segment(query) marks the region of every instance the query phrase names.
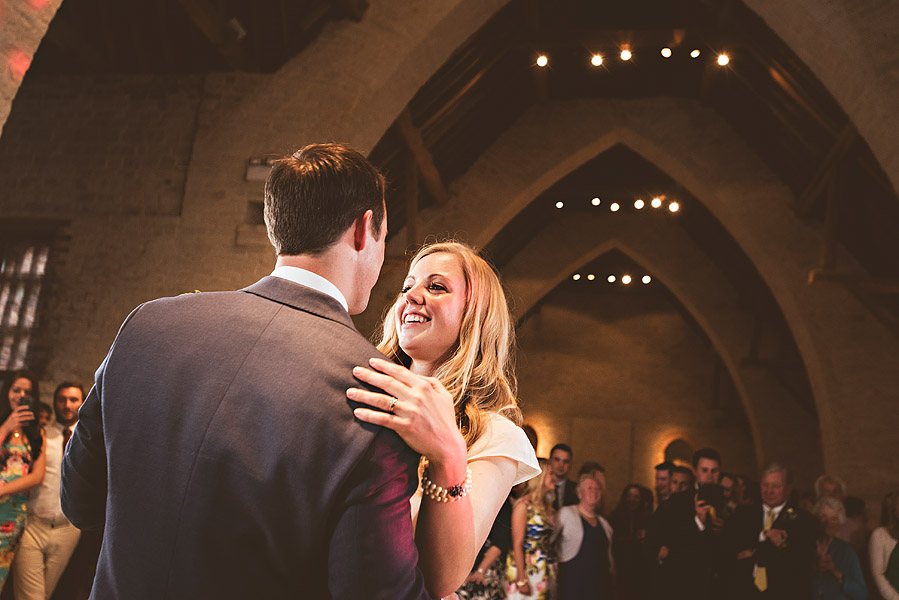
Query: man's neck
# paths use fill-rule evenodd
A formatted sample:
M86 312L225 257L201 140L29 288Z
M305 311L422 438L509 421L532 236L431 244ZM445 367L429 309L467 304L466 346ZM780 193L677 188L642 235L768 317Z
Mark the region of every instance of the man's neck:
M275 267L289 266L299 268L308 271L325 279L337 288L351 306L356 288L355 274L351 263L341 259L337 248L332 248L319 255L298 255L278 256Z

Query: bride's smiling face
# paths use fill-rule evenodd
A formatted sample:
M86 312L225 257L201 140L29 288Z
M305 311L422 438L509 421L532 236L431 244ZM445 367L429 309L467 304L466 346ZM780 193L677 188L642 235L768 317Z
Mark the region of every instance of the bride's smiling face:
M465 309L468 292L464 274L458 256L442 252L425 256L412 266L403 285L403 294L394 306L399 344L402 349L413 361L413 366L423 367L432 372L457 344Z

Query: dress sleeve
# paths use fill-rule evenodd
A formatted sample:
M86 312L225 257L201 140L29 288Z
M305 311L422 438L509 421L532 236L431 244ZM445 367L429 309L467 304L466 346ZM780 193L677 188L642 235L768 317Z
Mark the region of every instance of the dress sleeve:
M890 554L891 538L884 527L878 527L872 534L869 543L869 552L871 568L875 583L882 597L887 600L899 600L899 592L892 587L885 575L888 559Z
M534 450L523 430L508 419L496 413L490 413L485 424L484 430L476 442L468 450L468 462L478 459L499 457L506 458L516 461L517 465L516 477L513 486L533 478L541 472Z

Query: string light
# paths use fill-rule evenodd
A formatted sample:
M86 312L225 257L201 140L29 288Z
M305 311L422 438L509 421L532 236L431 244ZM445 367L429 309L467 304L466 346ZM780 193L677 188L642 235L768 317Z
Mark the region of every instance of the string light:
M610 206L610 211L615 212L617 212L618 211L620 207L618 203L616 202L617 203L612 203Z
M589 281L593 281L595 279L595 275L593 274L589 274L588 273L587 278Z
M679 204L676 202L671 202L668 207L669 211L673 213L678 212L679 208Z
M577 273L573 275L572 278L574 281L578 281L581 277L582 276L578 273Z
M651 202L651 206L654 208L658 208L661 206L662 202L661 198L656 197L654 198L653 198Z
M666 47L661 49L661 53L662 57L666 58L666 59L671 57L672 55L672 51L670 48Z
M623 285L628 285L632 282L631 276L626 274L621 277L621 281Z
M634 207L639 210L644 208L645 204L643 200L641 199L636 199L634 203Z
M537 57L536 63L538 67L546 67L548 64L548 57L545 55L541 55Z
M611 283L609 284L615 283L616 279L616 276L612 274L610 274L607 278L608 283Z
M700 55L701 54L699 49L694 49L690 54L691 58L698 58Z
M623 49L620 54L620 57L622 61L627 61L631 59L632 57L632 53L627 49Z
M601 66L603 62L603 60L602 56L598 54L594 54L591 58L591 64L594 66Z
M600 198L598 197L594 197L591 202L593 206L599 206L601 202Z
M729 56L726 54L719 54L717 60L718 64L721 66L726 66L729 62Z
M562 201L558 201L554 204L557 209L561 209L564 207L564 203Z
M642 283L645 285L650 283L652 279L651 278L649 275L644 275L642 278Z

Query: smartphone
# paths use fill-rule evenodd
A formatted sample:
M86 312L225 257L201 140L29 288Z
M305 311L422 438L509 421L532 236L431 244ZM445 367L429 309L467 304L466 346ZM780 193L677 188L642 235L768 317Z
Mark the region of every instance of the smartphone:
M717 484L703 484L698 491L698 499L707 503L718 513L722 511L725 503L724 501L723 488Z
M37 416L36 407L36 403L33 397L27 395L19 398L19 406L22 407L22 406L26 407L28 411L32 412L33 415Z

